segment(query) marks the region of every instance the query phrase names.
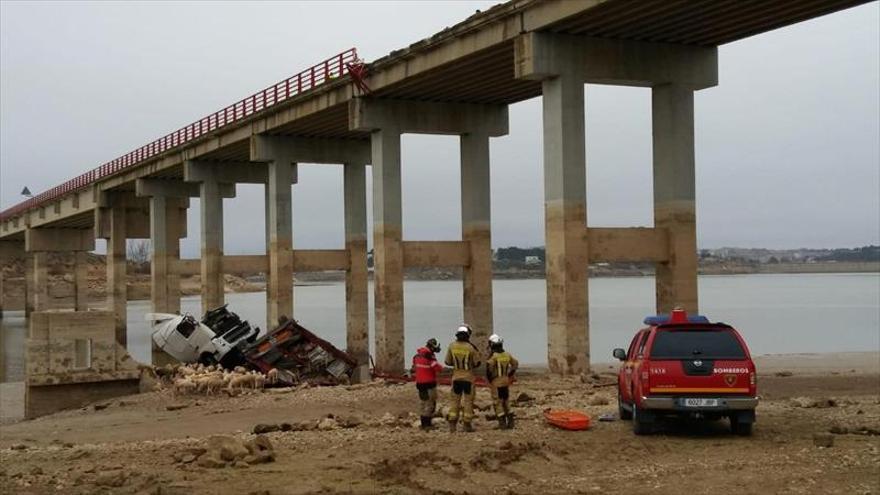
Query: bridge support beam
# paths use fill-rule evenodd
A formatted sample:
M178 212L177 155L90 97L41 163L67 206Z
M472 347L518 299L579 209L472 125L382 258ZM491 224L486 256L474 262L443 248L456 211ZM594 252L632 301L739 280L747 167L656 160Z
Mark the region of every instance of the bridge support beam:
M274 164L290 164L291 176L288 182L297 183L296 162L331 164L343 164L345 208L346 304L347 350L363 365L368 364L368 316L365 191L365 165L370 159L369 143L361 141L256 135L251 140L251 161L267 163L270 182L266 188L267 249L270 260L269 288L275 295L267 298L269 329L277 323L277 317L283 315L292 316L293 302L292 291L293 273L301 264L297 262L299 251L292 251L292 221L289 188L283 188L284 178L271 182L272 176L284 173ZM273 258L277 260L277 271L271 269ZM286 232L290 241L284 246ZM281 213L287 213L287 219Z
M542 81L543 97L548 360L551 371L564 374L586 373L590 368L587 270L590 257L590 234L593 229L587 229L584 109L584 83L610 84L653 87L655 226L666 234L649 236L669 245L648 252L669 254L657 263L657 312L666 312L678 304L696 312L696 243L693 195L693 90L717 85L717 48L627 41L533 32L520 36L515 43L515 77Z
M492 331L491 253L489 175L489 137L504 135L508 132L508 117L506 105L445 104L392 100L376 100L361 98L351 102L349 109L350 129L371 131L373 179L374 262L376 350L376 367L382 371L401 372L404 366L404 316L403 293L404 258L402 237L400 136L404 133L447 134L459 135L461 140L462 194L462 240L468 244L468 263L464 267L463 315L474 331L474 341L480 348Z

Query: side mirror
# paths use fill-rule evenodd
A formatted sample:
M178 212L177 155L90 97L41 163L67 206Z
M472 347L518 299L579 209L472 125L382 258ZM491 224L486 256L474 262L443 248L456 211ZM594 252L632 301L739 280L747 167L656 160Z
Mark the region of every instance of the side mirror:
M624 349L620 348L615 348L613 351L613 357L621 361L625 361L626 359L626 352Z

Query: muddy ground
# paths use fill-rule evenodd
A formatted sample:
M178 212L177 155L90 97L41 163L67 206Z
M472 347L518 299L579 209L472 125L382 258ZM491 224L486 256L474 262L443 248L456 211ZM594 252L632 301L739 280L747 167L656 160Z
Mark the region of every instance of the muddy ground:
M602 385L614 379L611 375L564 379L540 373L523 376L515 386L514 397L524 392L534 399L516 403L517 425L514 431L494 430L494 423L483 418L476 420L477 433L449 433L444 427L426 434L412 427L417 400L414 387L377 381L367 385L256 392L236 397L202 396L173 397L165 391L127 397L30 421L0 426L0 492L28 494L58 493L245 494L370 493L528 494L559 493L880 493L880 374L858 370L798 372L769 371L759 378L762 400L752 438L731 436L726 421L707 423L671 421L652 437L634 437L629 421L596 422L590 431L565 432L546 425L541 413L544 408L578 408L594 416L616 412L615 388ZM291 430L265 433L274 448L274 461L262 464L226 463L229 467L211 467L188 453L200 453L210 435L221 434L249 440L257 423ZM814 435L832 431L833 447L816 446ZM479 390L477 402L487 413L490 402L487 390Z

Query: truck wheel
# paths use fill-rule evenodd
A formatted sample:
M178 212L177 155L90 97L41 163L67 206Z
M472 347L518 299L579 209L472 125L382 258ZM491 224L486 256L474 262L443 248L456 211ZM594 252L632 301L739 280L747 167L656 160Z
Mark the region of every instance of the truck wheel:
M622 420L628 420L632 419L632 412L624 407L624 403L622 397L620 393L618 393L618 398L619 418Z
M738 414L732 414L729 419L732 433L739 436L750 436L752 433L752 429L753 423L744 421L741 420Z
M645 421L646 412L644 410L640 410L634 401L632 408L632 417L633 431L635 435L646 435L652 433L652 423Z

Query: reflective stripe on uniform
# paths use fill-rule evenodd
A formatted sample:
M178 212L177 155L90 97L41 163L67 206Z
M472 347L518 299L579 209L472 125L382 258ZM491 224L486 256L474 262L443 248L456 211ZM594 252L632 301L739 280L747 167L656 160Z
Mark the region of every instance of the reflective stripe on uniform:
M453 349L452 353L454 364L455 369L464 370L470 370L470 351L466 349Z

